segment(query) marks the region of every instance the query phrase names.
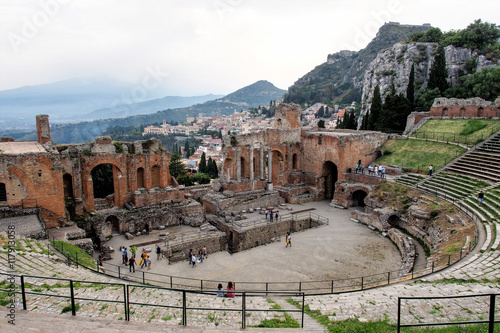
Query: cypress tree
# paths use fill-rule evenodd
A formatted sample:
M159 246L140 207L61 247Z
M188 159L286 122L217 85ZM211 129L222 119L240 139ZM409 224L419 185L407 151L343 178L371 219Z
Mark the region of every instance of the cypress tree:
M409 77L409 81L408 86L406 92L406 96L410 103L411 110L413 111L414 109L415 93L415 89L414 85L415 77L414 64L412 64L412 65Z
M186 174L186 169L184 165L181 160L181 155L177 153L174 152L171 156L169 168L170 175L175 178Z
M370 115L368 119L367 129L370 130L376 130L380 129L376 127L376 123L378 122L382 108L382 103L379 84L374 88L374 93L371 106L370 109Z
M203 173L207 173L207 170L206 155L204 151L201 156L199 168L199 172Z
M443 46L439 46L433 63L430 70L428 85L428 89L438 88L442 94L449 86L447 80L448 76L448 72L446 67L446 63L445 52Z

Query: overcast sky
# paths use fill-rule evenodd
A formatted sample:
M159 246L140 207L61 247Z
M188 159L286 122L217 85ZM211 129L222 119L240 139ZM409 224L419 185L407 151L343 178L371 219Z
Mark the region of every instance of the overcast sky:
M285 90L302 76L326 60L327 55L343 49L358 50L367 45L383 22L394 21L406 24L419 24L428 23L445 31L464 28L476 18L498 24L500 5L498 0L315 0L89 0L0 0L0 90L46 83L78 77L103 76L157 89L156 81L169 91L161 92L168 95L226 94L263 78Z

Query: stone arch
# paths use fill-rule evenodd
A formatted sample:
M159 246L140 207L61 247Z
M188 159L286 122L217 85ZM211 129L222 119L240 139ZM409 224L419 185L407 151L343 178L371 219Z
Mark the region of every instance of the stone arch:
M285 156L281 151L273 149L272 154L272 183L279 186L279 185L283 185L281 184L283 176L285 163Z
M242 156L241 155L240 160L241 174L241 178L247 178L246 171L247 173L247 168L245 164L246 162L245 158Z
M293 170L297 170L298 168L298 164L297 155L295 152L292 157L292 168Z
M31 195L35 195L36 191L35 187L27 175L22 171L18 168L12 165L9 165L7 169L8 172L14 176L17 177L20 182L24 187L26 191L26 196L23 198L16 198L19 200L25 199L29 199Z
M7 201L7 196L6 187L5 183L0 183L0 202L5 201Z
M448 108L443 108L442 115L443 117L447 117L448 115Z
M465 113L466 111L464 107L463 107L461 108L460 109L460 117L465 117Z
M352 193L352 200L353 206L365 207L366 205L364 201L364 200L368 194L365 190L359 189Z
M161 179L160 172L160 168L158 165L154 165L151 169L151 187L161 187L160 180Z
M113 215L106 216L105 223L110 223L112 227L112 230L116 231L120 233L122 232L121 224L117 216Z
M402 222L399 216L395 214L396 215L392 215L387 218L387 223L392 227L400 229L401 227L401 222Z
M109 195L115 192L113 181L113 169L111 164L107 163L104 163L97 165L91 170L91 174L93 186L93 192L94 198L104 198Z
M484 117L484 109L483 107L479 107L478 110L477 118L478 117Z
M63 184L64 198L74 198L73 188L73 184L72 175L68 173L65 173L63 176Z
M141 188L145 188L145 175L144 168L140 167L139 167L136 172L136 184L138 189Z
M338 168L334 163L330 161L323 162L321 178L323 178L324 200L332 200L334 195L335 185L337 181L338 177Z

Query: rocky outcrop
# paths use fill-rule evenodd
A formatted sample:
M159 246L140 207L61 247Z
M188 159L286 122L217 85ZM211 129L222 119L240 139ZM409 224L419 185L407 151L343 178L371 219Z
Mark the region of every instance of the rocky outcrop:
M410 44L396 43L390 48L381 51L368 67L364 79L362 101L362 116L370 109L374 88L379 84L382 100L388 94L393 84L397 93L401 93L405 94L412 65L415 65L415 86L417 90L421 88L426 89L428 82L430 70L433 62L438 45L437 43L411 43ZM461 76L469 74L467 68L466 64L469 59L475 59L477 64L475 70L479 71L485 67L498 66L498 60L490 60L468 48L461 48L450 45L445 48L446 63L449 75L448 80L452 86L456 84Z

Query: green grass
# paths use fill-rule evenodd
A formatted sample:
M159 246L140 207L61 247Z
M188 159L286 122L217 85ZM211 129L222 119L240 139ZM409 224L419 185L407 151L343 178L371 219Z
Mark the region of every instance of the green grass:
M381 149L385 151L388 151L392 152L388 155L383 156L375 161L376 164L380 164L387 165L392 164L412 168L419 169L426 171L429 165L434 165L435 172L440 167L445 165L445 161L449 162L457 156L462 154L467 150L464 148L456 145L437 142L414 139L409 139L407 140L388 140Z
M64 307L63 308L61 311L61 314L68 312L71 312L72 310L72 309L71 305L68 305ZM75 306L75 312L78 312L80 308L80 304L78 303L76 303Z
M93 269L97 269L95 259L87 253L76 245L66 242L55 240L54 245L58 250L63 252L64 255L68 255L73 260L78 259L79 264L83 264L85 266Z
M263 320L260 324L253 326L249 326L252 327L273 328L300 328L300 324L294 319L289 315L286 313L284 313L284 320L282 317L278 317L273 319L267 320Z
M410 136L421 138L425 136L430 139L436 139L446 141L448 140L463 143L474 144L482 141L500 129L500 120L492 119L430 119L415 132Z

